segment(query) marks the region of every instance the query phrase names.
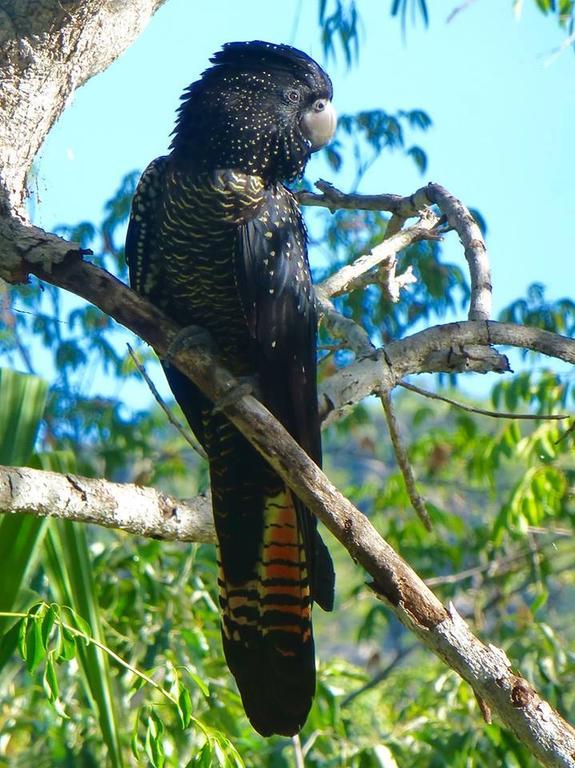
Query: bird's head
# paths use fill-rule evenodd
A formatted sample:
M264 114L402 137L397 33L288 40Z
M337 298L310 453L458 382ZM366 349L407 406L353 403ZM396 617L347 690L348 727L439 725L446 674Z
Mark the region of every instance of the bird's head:
M330 78L316 62L304 53L290 46L255 41L242 43L227 43L211 60L213 66L204 72L201 79L190 86L184 93L172 144L172 149L180 162L188 162L198 171L219 168L232 168L263 177L268 182L292 179L302 174L311 153L326 145L332 138L336 125L335 111L331 103L332 87Z

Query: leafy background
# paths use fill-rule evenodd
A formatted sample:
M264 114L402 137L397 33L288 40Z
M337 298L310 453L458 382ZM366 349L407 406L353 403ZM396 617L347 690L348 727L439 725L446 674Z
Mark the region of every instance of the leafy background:
M0 766L238 765L279 767L295 765L294 745L286 738L261 739L248 725L221 653L212 547L141 540L116 532L52 521L7 517L0 521ZM547 367L545 361L528 353L519 363L517 375L496 381L483 406L542 416L538 421L495 420L399 390L394 400L423 494L427 497L435 529L429 535L410 509L377 406L368 401L324 434L327 472L445 601L452 600L477 633L520 661L521 672L568 718L574 712L573 543L573 437L565 425L542 417L574 408L571 372ZM125 348L126 335L98 310L64 296L54 287L34 283L13 290L1 285L0 462L152 485L186 497L206 488L206 466L148 397L135 409L130 393L140 390L139 375ZM300 738L306 766L533 766L535 760L499 723L485 726L470 688L420 646L374 597L360 572L331 538L338 577L338 603L334 614L315 613L319 674L317 700ZM414 245L401 256L403 265L412 264L419 281L397 306L389 304L375 287L341 300L339 307L362 323L378 343L462 312L468 293L466 275L441 243ZM431 116L422 109L410 107L397 110L372 109L342 115L336 140L324 157L332 178L346 187L362 185L378 162L392 151L419 173L426 173ZM387 222L381 213L315 212L310 219L317 278L350 260L381 237ZM126 279L121 242L138 171L125 175L95 221L60 227L64 234L94 249L96 262ZM328 60L361 68L363 2L319 2L317 34ZM575 316L571 299L549 300L543 284L535 284L501 311L502 318L572 335ZM412 34L413 24L428 24L434 9L420 0L391 2L387 35ZM573 3L531 3L564 29L565 41L572 33ZM323 377L349 361L345 353L325 349L320 370ZM469 402L459 380L445 377L430 385ZM149 348L136 343L137 353L153 373L157 370ZM97 397L93 382L107 383ZM53 371L49 384L37 373Z

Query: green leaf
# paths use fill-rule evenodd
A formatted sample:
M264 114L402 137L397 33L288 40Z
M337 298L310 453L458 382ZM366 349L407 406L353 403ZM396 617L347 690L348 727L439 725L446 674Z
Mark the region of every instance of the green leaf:
M213 764L212 757L213 759L213 752L210 743L206 742L201 749L188 764L185 768L210 768Z
M58 629L58 636L56 646L56 660L60 662L70 661L72 659L76 657L76 643L74 635L72 633L67 627L60 625Z
M187 672L192 680L194 681L201 691L204 696L209 697L209 687L201 677L187 668Z
M48 608L42 622L41 630L42 634L42 642L45 649L49 647L50 636L55 623L59 615L59 606L52 604Z
M47 384L43 379L0 368L0 464L16 466L26 465L30 460L47 399ZM28 608L31 600L21 592L35 565L39 546L46 528L46 520L15 515L4 516L0 522L0 562L2 566L2 577L0 581L0 611L7 612ZM5 638L2 646L0 672L15 648L15 636L11 635L12 647L7 645L9 639ZM0 616L0 638L8 631L13 623L10 619Z
M537 596L531 605L531 611L534 616L539 609L543 607L547 602L549 597L549 593L547 589L543 589Z
M149 711L145 741L145 750L154 768L163 768L165 757L162 739L164 731L164 727L162 722L154 710Z
M47 696L52 704L59 696L59 689L54 662L54 654L50 652L46 658L45 669L43 679L43 685Z
M88 642L92 636L92 630L88 622L73 610L69 610L68 613L70 617L70 623L84 635L88 638Z
M43 679L43 687L47 697L50 702L59 716L64 719L69 719L62 702L59 697L59 688L54 661L54 654L52 652L47 655Z
M29 671L34 672L46 655L42 640L42 630L40 621L36 619L29 621L27 626L26 641L26 664Z
M51 585L59 603L71 606L69 623L84 634L105 645L105 639L100 620L100 614L85 527L65 521L52 521L46 542L46 568L50 578ZM77 656L84 684L89 694L88 700L93 702L113 768L122 768L124 764L122 755L120 734L121 730L113 688L108 656L92 643L76 643L71 632L62 626L62 640L59 657L64 658L73 651Z
M30 620L27 615L26 617L21 619L21 620L17 625L18 629L17 644L20 655L23 660L26 661L27 655L27 639L28 623Z
M185 729L189 726L192 716L192 707L190 693L186 687L183 686L178 697L178 702L177 706L181 724L183 729Z

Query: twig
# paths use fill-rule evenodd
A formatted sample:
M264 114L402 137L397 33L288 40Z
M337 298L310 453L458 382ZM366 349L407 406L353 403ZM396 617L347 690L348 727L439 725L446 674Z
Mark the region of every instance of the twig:
M563 40L559 46L553 49L548 57L544 63L544 67L549 67L564 51L568 47L572 46L575 42L575 32L572 32Z
M301 191L295 194L300 204L315 207L325 207L332 211L341 210L361 210L384 211L392 213L405 219L419 216L421 210L430 205L427 195L426 187L422 187L412 195L405 197L394 194L365 195L358 193L344 193L328 182L320 179L314 184L321 192L320 194L306 191Z
M454 8L452 10L449 14L446 20L447 24L451 23L456 16L461 12L465 10L477 1L475 0L466 0Z
M441 401L449 404L465 411L494 418L508 419L513 420L561 420L570 418L570 415L548 414L544 415L520 413L498 412L480 408L475 406L471 406L442 395L430 391L404 381L399 381L398 386L430 399Z
M440 240L440 235L432 231L436 218L423 221L417 226L401 231L389 238L384 240L376 246L368 253L358 258L351 264L345 266L316 286L316 294L321 298L332 298L354 290L359 283L363 288L363 278L377 267L382 267L393 273L393 279L400 281L402 276L395 277L395 257L397 253L415 242L425 239ZM391 288L390 295L398 295L399 290ZM414 282L413 277L407 282Z
M575 431L575 419L573 422L560 437L556 440L554 444L557 445L559 444Z
M419 493L417 489L414 473L401 437L398 424L391 404L391 400L388 392L380 394L380 399L382 403L386 418L391 439L397 461L403 476L406 488L411 504L428 531L432 531L432 524L426 508L424 499Z
M185 428L173 414L170 408L166 405L142 363L141 364L131 346L128 342L127 347L132 359L139 372L144 379L153 396L166 415L169 421L178 431L195 452L203 459L207 459L207 456L203 448L193 436L191 432Z
M327 182L320 180L315 184L323 193L299 192L298 197L300 203L306 205L326 207L333 211L339 209L374 210L391 212L397 218L392 220L392 230L397 228L399 221L418 216L422 210L431 205L437 205L446 218L449 226L459 233L470 272L471 293L468 317L471 320L489 320L491 309L491 279L486 247L481 231L467 208L456 198L439 184L431 183L419 189L412 196L345 194Z
M318 344L317 349L319 350L317 351L337 352L347 348L346 344L341 343L337 344L329 344Z
M295 762L296 768L305 768L305 761L300 738L298 733L292 737L292 741L294 752Z
M508 557L486 563L482 565L475 566L459 572L435 577L430 577L424 581L430 587L435 587L445 585L452 585L468 579L482 574L486 574L491 578L504 575L509 572L514 570L513 565L532 556L533 549L528 546ZM533 544L537 551L541 552L548 548L553 548L563 537L558 534L551 539L540 544ZM572 537L572 531L568 533Z

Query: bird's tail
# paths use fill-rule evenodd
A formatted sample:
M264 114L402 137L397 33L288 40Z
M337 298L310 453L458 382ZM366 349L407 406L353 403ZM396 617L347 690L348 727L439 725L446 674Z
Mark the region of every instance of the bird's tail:
M248 578L236 580L226 572L226 562L220 562L219 582L224 652L229 666L236 679L247 715L255 729L265 737L274 733L292 735L298 732L307 718L315 690L315 661L311 619L312 593L310 582L309 548L306 544L300 511L289 489L283 487L263 499L263 534L252 572Z

